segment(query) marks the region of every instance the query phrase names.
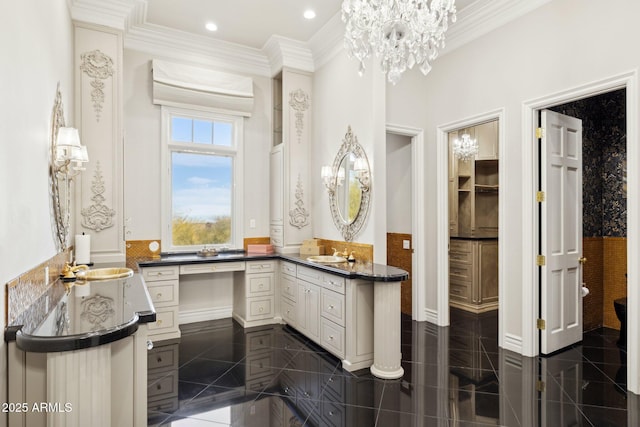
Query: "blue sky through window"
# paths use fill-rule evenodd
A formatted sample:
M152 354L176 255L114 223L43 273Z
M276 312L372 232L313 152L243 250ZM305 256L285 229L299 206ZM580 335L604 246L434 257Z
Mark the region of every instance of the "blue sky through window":
M212 221L221 216L230 216L232 204L232 158L223 156L176 152L172 152L172 187L173 199L172 203L173 217L179 216L198 221Z

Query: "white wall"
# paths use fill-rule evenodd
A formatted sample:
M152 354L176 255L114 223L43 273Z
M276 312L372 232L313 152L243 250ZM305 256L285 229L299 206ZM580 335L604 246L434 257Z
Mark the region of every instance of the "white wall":
M311 173L313 188L313 233L315 237L337 240L343 240L331 218L328 195L320 177L321 165L332 165L349 125L366 152L372 172L372 193L368 220L353 241L374 244L374 261L381 263L386 263L386 186L385 159L386 155L384 111L385 86L383 77L375 66L369 66L363 77L357 75L358 63L348 58L342 51L316 71L314 75L313 126Z
M386 231L389 233L401 233L412 234L412 181L411 158L411 138L407 136L387 133L386 138L387 199L386 203L387 209L387 226Z
M151 59L173 59L155 57L149 54L127 49L124 52L123 106L124 110L124 156L125 160L124 193L125 217L127 221L127 240L148 240L161 238L160 209L160 156L161 150L160 137L161 125L160 106L152 104ZM254 109L251 117L244 120L244 237L265 237L269 235L269 152L271 145L271 79L264 77L251 76L254 82ZM256 219L256 228L249 228L250 219ZM205 67L201 64L191 64Z
M73 125L73 29L65 0L51 0L43 2L38 0L6 1L0 2L0 60L2 73L0 80L0 115L3 123L0 127L0 198L3 204L0 213L0 283L5 283L56 254L51 221L48 170L51 118L57 83L60 82L67 125ZM0 402L6 402L6 368L0 368ZM0 340L0 367L6 366L6 354L4 340ZM5 307L4 302L0 307L0 329L4 331ZM5 424L5 418L0 415L0 426Z
M436 60L430 74L424 78L414 69L395 87L387 87L387 122L424 128L426 151L423 163L426 176L426 255L422 262L426 264L427 308L435 309L437 290L435 263L436 251L436 193L436 127L444 124L501 108L505 108L505 156L500 159L506 173L506 182L501 183L501 192L506 202L506 213L503 244L509 249L500 263L506 267L506 292L501 297L507 320L504 333L522 337L523 326L521 308L525 302L520 284L522 275L522 229L533 225L522 223L523 210L521 158L529 153L529 147L523 148L522 107L523 102L636 69L640 64L640 51L630 48L630 41L640 38L640 29L635 21L640 14L640 3L630 0L609 1L604 9L597 0L556 0Z

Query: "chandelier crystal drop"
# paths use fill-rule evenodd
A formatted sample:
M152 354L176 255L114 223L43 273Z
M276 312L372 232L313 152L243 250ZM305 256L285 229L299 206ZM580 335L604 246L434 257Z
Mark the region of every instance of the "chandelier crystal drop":
M373 52L381 61L381 69L387 76L389 82L396 84L404 71L417 65L425 76L431 69L431 62L436 59L439 50L445 47L445 33L450 19L453 24L456 20L455 0L344 0L342 6L342 20L346 23L345 38L345 47L350 57L356 58L359 62L359 74L363 74L365 67L364 62Z
M453 143L453 152L455 156L459 159L464 161L468 161L474 158L478 154L479 148L477 141L477 139L472 139L469 134L465 133L459 138L456 138Z

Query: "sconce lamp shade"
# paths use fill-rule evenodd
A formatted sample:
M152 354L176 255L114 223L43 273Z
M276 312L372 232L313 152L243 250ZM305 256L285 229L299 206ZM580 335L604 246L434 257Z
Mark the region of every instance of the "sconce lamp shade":
M359 157L355 159L354 166L354 171L359 172L366 171L367 169L367 165L365 159L361 157Z
M81 146L78 131L76 128L66 127L60 127L57 134L56 145L59 147L75 147L80 148Z
M85 146L81 146L77 147L72 147L71 152L71 156L70 160L76 162L85 163L89 161L87 147Z
M332 170L331 166L326 165L321 167L321 178L327 180L325 179L331 178L332 174Z

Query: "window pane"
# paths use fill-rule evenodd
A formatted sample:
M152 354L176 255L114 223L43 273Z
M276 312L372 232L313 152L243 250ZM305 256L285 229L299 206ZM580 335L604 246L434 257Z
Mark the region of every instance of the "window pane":
M193 120L179 117L172 117L171 126L171 138L173 141L188 142L192 142L192 121Z
M194 120L194 124L193 128L194 134L193 142L197 143L212 144L212 128L213 122L209 121Z
M232 146L232 130L233 128L231 123L218 122L214 122L214 144L222 146Z
M173 246L215 244L231 244L232 175L232 158L213 155L172 152L172 228Z

